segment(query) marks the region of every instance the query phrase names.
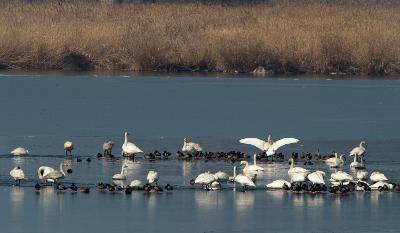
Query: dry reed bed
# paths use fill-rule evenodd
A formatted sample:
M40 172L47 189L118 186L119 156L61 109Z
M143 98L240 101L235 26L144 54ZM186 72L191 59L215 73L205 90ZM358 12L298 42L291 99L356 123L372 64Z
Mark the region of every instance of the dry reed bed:
M103 3L40 3L26 4L19 2L0 2L0 69L38 69L113 70L117 69L130 70L141 70L250 72L259 66L265 67L267 71L278 73L306 73L383 74L400 74L400 6L387 7L374 5L366 6L330 6L319 4L290 6L286 5L269 6L264 4L235 6L181 4L157 4L153 5L133 4L119 5Z

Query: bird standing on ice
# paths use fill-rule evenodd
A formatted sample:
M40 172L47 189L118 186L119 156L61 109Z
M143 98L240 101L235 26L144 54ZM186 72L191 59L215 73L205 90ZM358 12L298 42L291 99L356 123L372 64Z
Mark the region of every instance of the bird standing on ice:
M187 142L187 139L185 138L184 137L182 151L185 152L190 153L194 153L198 152L203 151L202 147L198 144L193 142Z
M291 144L299 142L299 140L295 138L283 138L279 140L274 142L271 137L271 135L269 135L266 141L256 138L248 138L240 139L239 141L240 143L252 145L265 152L267 156L272 156L276 154L277 150L281 147L285 145Z
M128 132L125 132L124 137L124 142L122 146L122 155L125 156L133 156L137 153L139 153L143 152L142 150L133 143L128 141Z
M72 151L74 148L73 143L70 141L65 141L64 144L64 149L66 153L66 157L68 155L68 151L70 155L72 155Z
M10 152L11 155L16 156L23 156L28 154L29 152L29 150L22 147L18 147L16 148Z
M16 167L10 171L10 174L13 179L14 177L15 183L16 185L20 185L20 183L22 179L26 179L23 171L18 165L17 167Z

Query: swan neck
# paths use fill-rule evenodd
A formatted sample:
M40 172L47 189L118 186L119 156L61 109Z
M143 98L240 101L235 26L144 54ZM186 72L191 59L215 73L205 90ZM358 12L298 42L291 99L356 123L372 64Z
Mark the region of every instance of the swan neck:
M124 175L124 169L125 161L122 162L121 170L120 174L123 175Z
M128 141L127 133L126 135L125 133L124 140L124 145L126 145Z
M256 164L256 155L255 153L253 157L254 163L255 166Z
M64 172L63 168L63 164L61 161L60 166L60 172L64 175L62 176L66 176L66 174Z
M233 176L235 179L236 175L236 166L234 166L233 171Z

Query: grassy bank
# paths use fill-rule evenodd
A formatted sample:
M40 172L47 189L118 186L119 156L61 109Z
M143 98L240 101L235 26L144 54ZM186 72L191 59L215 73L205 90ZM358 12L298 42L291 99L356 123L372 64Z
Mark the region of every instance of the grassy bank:
M117 70L206 71L229 72L250 72L262 65L267 73L301 73L383 74L387 75L400 74L400 6L390 4L382 6L375 4L362 5L318 4L275 4L217 5L178 3L151 4L114 4L94 2L84 2L66 3L48 2L30 3L2 1L0 5L0 69L11 69Z

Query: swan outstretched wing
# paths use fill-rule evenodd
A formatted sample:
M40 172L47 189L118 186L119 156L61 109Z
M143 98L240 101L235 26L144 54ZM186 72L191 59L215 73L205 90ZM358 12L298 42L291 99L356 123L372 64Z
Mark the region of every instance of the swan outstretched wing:
M260 139L256 138L244 138L239 140L240 143L245 144L252 145L263 151L268 149L268 143Z
M283 138L279 140L275 142L274 142L272 146L274 150L278 150L281 147L288 144L291 144L299 142L299 140L295 138Z

